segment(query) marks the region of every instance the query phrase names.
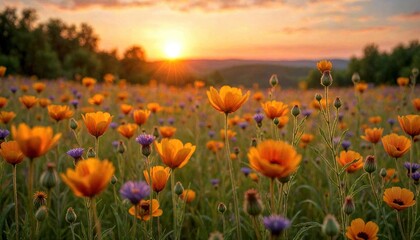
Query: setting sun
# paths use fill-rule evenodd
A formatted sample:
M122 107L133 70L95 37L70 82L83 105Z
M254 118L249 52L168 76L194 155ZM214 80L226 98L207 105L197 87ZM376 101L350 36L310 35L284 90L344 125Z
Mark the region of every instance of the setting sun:
M164 50L165 54L168 59L175 59L179 57L181 53L181 44L178 42L169 42L165 44L165 46Z

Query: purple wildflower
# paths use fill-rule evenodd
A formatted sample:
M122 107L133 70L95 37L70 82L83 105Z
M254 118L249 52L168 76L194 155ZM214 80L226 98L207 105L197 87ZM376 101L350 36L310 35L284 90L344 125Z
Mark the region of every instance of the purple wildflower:
M407 170L407 174L409 177L410 171L410 167L411 169L411 173L413 173L417 171L420 167L420 164L414 163L406 162L405 161L404 166Z
M246 176L248 176L252 171L250 168L246 167L243 167L239 170Z
M279 215L270 215L272 216L267 216L263 218L263 222L265 227L270 231L273 236L279 236L282 232L284 230L290 227L291 224L289 220Z
M351 142L347 140L344 140L341 145L342 145L343 149L346 151L350 148L351 144Z
M418 184L420 179L420 172L414 172L413 174L412 172L411 178L414 180L415 184Z
M118 123L114 122L111 122L110 125L111 128L114 129L118 127Z
M245 130L247 128L248 124L248 122L244 121L242 123L241 121L238 125L241 129Z
M0 140L4 140L8 135L9 137L10 131L6 129L0 129Z
M75 159L80 159L82 156L84 152L84 149L82 148L73 148L75 149L70 149L72 150L67 151L67 155L68 155Z
M219 179L211 179L210 181L213 186L216 187L219 185L220 181Z
M74 99L70 101L70 103L73 107L77 109L79 102L77 99Z
M14 86L13 86L9 88L12 93L15 94L17 92L18 88Z
M134 205L138 204L142 199L144 199L150 195L150 188L149 186L146 182L142 181L135 182L131 181L127 181L120 189L120 193L122 197L127 199Z
M153 142L155 139L156 138L152 135L143 133L144 134L139 135L136 139L136 141L144 147L146 146L150 146Z
M257 124L261 123L264 118L264 115L260 113L258 113L254 115L253 118Z

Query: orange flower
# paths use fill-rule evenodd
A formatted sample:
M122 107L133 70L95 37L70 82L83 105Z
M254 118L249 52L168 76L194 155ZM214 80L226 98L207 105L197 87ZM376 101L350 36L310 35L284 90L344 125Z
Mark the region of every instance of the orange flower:
M197 88L201 88L205 86L205 83L202 81L197 81L199 80L195 81L194 82L194 87Z
M37 102L37 98L34 96L25 95L21 97L20 96L19 101L28 109L32 108Z
M108 128L112 120L112 116L108 113L99 111L100 112L88 113L84 114L86 115L82 115L85 125L87 128L89 133L93 136L97 138L105 133L105 132Z
M284 116L277 118L279 122L277 125L278 128L281 129L288 123L289 119L289 117L287 116Z
M309 134L305 133L306 134L302 134L300 141L300 147L305 148L306 148L306 147L309 143L313 141L314 137L314 135L313 134Z
M121 104L120 107L121 112L126 115L128 115L131 111L133 108L133 106L128 104Z
M407 115L405 116L398 116L398 120L401 127L404 131L406 133L412 137L413 138L418 135L420 134L420 115Z
M365 222L360 218L359 218L352 221L350 226L347 227L347 230L346 235L348 239L353 240L362 240L360 239L367 240L376 240L378 239L377 235L379 228L377 224L371 221L370 221L365 224Z
M104 100L104 95L100 94L95 94L94 96L88 99L88 102L93 105L101 105Z
M160 105L159 103L149 103L148 102L147 107L152 113L155 113L161 111L163 109Z
M7 68L4 66L0 66L0 77L3 77L5 75Z
M211 141L208 141L206 145L207 149L208 149L214 153L216 153L220 150L223 149L224 145L224 143L219 141L209 140Z
M120 125L117 129L118 132L123 136L128 139L130 139L134 134L138 127L136 124L130 123L128 124Z
M367 90L368 86L368 84L363 82L359 82L361 83L357 83L355 86L356 91L360 92L358 93L363 93Z
M82 84L86 87L90 88L94 86L96 82L96 79L88 77L84 77L82 80Z
M67 119L73 116L73 111L70 110L69 106L65 105L52 105L48 106L48 113L50 117L58 122L64 119Z
M26 93L27 92L29 88L28 85L23 84L19 86L21 87L20 88L22 92Z
M36 82L35 84L34 82L32 86L34 90L38 93L40 93L45 89L46 85L45 83L40 82Z
M39 100L38 98L39 105L43 108L44 108L51 104L51 100L47 98L40 98Z
M377 124L381 122L382 120L383 119L379 116L372 116L374 117L369 117L369 122L373 124Z
M115 169L112 163L107 160L101 161L95 158L88 158L87 160L79 161L76 165L75 170L68 168L65 174L61 173L60 175L62 179L70 188L76 196L81 197L88 197L92 198L104 190L108 185L114 173Z
M117 97L120 101L123 101L128 98L129 95L127 91L126 93L125 91L123 92L118 92Z
M60 102L63 103L67 103L71 98L72 97L68 94L64 94L60 96Z
M177 129L175 127L167 126L161 126L163 127L159 127L159 131L160 135L164 138L171 138L175 133Z
M366 128L365 131L365 136L361 136L361 138L367 141L375 144L379 142L381 140L382 134L384 129L382 128Z
M337 162L341 164L340 165L344 167L346 165L354 161L354 160L358 160L356 162L347 167L346 171L349 173L355 172L356 171L362 168L364 164L363 159L363 157L357 152L349 150L350 151L341 151L339 157L336 157Z
M169 178L170 174L170 168L168 167L159 166L155 166L150 169L150 174L152 177L152 187L154 191L158 193L164 189ZM150 185L149 171L144 169L143 173L146 180L149 185Z
M414 206L416 202L414 199L414 193L408 189L397 187L393 187L385 190L383 198L384 202L390 207L399 211L403 210L409 207Z
M136 124L140 126L145 124L150 114L150 111L148 110L144 110L138 109L140 110L135 110L133 113L133 117Z
M185 203L189 203L191 202L196 198L196 194L195 191L194 191L190 189L185 189L179 197L183 200L187 202Z
M261 105L267 117L271 119L272 120L275 118L279 118L283 116L286 116L289 112L289 110L288 105L284 104L283 102L275 101L268 101L264 103L261 103Z
M156 140L154 143L155 147L163 162L166 165L172 169L181 168L186 165L194 152L197 146L194 146L190 143L183 144L180 140L176 139L171 139L163 138L159 144Z
M242 93L241 89L228 86L224 85L218 92L215 88L211 87L207 94L209 101L213 108L214 108L218 111L226 114L231 113L237 111L248 99L250 94L249 90L244 96Z
M230 140L234 137L235 137L237 133L236 132L229 129L228 128L227 135L229 140ZM221 129L220 131L220 135L223 140L225 140L225 129Z
M311 107L317 110L321 110L321 104L323 109L326 109L326 103L327 103L326 99L321 99L321 100L319 103L318 101L314 99L311 103ZM331 101L329 99L328 103L330 107L331 105Z
M32 128L28 127L25 123L21 123L18 127L12 126L12 135L14 139L15 139L24 155L31 159L39 157L43 155L53 147L56 145L61 136L61 132L53 136L53 131L51 127L46 127L36 126Z
M251 173L248 175L251 180L255 182L258 182L259 180L259 179L258 175L254 172L252 173Z
M387 182L391 181L395 183L395 182L399 182L398 175L397 177L396 170L393 168L388 168L390 169L386 169L386 175L384 179L386 183Z
M8 101L7 98L1 97L0 98L0 108L2 108L6 105Z
M112 74L108 73L106 74L105 74L103 78L106 83L111 84L112 84L115 78L116 77Z
M397 82L399 86L406 86L408 85L410 81L409 82L409 78L403 77L399 77L398 79L397 77Z
M0 114L0 122L4 123L5 124L9 123L10 121L16 117L16 114L13 112L1 111Z
M382 137L382 140L383 146L388 155L394 158L399 158L403 156L410 148L411 146L411 140L404 136L400 136L394 133L393 133Z
M262 92L257 92L253 94L253 99L258 102L260 102L262 99L263 101L264 95Z
M7 163L14 165L21 163L24 157L24 155L20 149L18 143L15 141L7 141L9 142L5 142L1 143L0 152L0 156L2 156Z
M260 143L257 147L253 147L249 150L248 155L251 167L255 170L270 178L280 178L287 177L297 169L301 161L301 157L292 146L282 141L267 140Z
M152 204L150 204L150 200L141 200L139 204L135 207L136 206L132 206L129 210L130 215L136 216L135 209L137 206L137 218L143 221L148 221L152 217L157 217L161 216L164 212L158 207L160 206L158 200L154 199L152 199ZM152 211L149 211L151 207Z
M317 62L317 67L320 72L323 73L327 71L331 71L332 67L332 63L330 61L324 60L320 60L322 61Z

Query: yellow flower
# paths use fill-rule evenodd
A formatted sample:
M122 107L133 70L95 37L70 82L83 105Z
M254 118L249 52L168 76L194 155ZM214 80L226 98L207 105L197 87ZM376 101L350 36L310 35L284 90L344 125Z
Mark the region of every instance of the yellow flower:
M272 120L275 118L279 118L287 115L288 113L289 115L289 110L288 105L284 104L283 102L275 101L268 101L266 102L261 104L262 107L267 117L271 119Z
M227 135L229 140L230 140L234 137L235 137L237 133L236 132L229 129L228 128ZM221 129L220 131L220 135L223 140L225 140L226 136L225 137L226 132L225 134L225 129Z
M408 189L397 187L393 187L385 190L384 194L383 199L388 206L399 211L403 210L409 207L414 206L416 202L414 197L414 193Z
M120 134L128 139L130 139L134 134L138 127L136 124L130 123L129 124L125 124L118 127L117 130Z
M197 146L194 146L190 143L183 144L180 140L176 139L171 139L163 138L159 144L156 140L154 143L155 147L163 162L166 165L172 169L181 168L186 165L194 152Z
M197 81L199 80L195 81L194 82L194 87L197 88L201 88L205 86L205 83L202 81Z
M411 146L411 140L404 136L400 136L394 133L393 133L382 137L382 140L383 146L388 155L394 158L399 158L403 156L410 148Z
M1 143L0 152L0 156L2 156L7 163L14 165L18 164L23 161L24 155L20 149L18 143L15 141L7 141L9 142L5 142Z
M136 124L140 126L145 124L150 114L150 111L148 110L144 110L138 109L140 110L135 110L133 113L133 117Z
M152 199L152 204L150 204L150 200L141 200L140 202L137 206L132 206L129 210L129 214L135 216L136 214L138 219L139 219L143 221L148 221L152 217L157 217L161 216L164 212L158 207L160 206L158 200L154 199ZM137 214L135 212L136 207L137 207ZM151 207L151 212L150 210Z
M73 112L74 111L70 110L69 106L65 105L51 105L49 106L48 107L48 113L50 117L58 122L64 119L67 119L73 116Z
M108 128L112 120L112 116L108 113L99 111L100 112L88 113L84 114L86 115L82 115L85 125L87 128L89 133L93 136L97 138L105 133L105 132Z
M159 127L159 131L160 135L164 138L169 138L173 137L173 136L175 133L177 129L175 127L167 126L161 126L163 127Z
M16 117L16 114L13 112L1 111L0 114L0 122L6 124L10 122L10 121Z
M31 159L39 157L43 155L53 147L56 145L61 136L61 132L53 136L53 131L51 127L46 127L36 126L32 128L28 127L25 123L21 123L18 127L12 126L12 135L14 139L18 143L19 147L25 156Z
M76 196L81 197L88 197L92 198L104 190L108 185L114 173L115 169L112 163L107 160L101 161L95 158L89 158L89 159L78 162L75 168L75 170L68 168L65 174L62 173L60 174L62 179L70 188Z
M356 162L347 167L346 171L349 173L355 172L356 171L362 168L364 164L363 159L363 157L357 152L349 150L350 151L341 151L339 157L336 157L337 162L341 164L340 165L344 167L346 165L354 161L354 160L358 160Z
M413 138L418 135L420 134L420 115L407 115L405 116L398 116L398 120L402 129L404 130L404 132L411 136Z
M360 218L359 218L352 221L350 226L347 229L346 235L348 239L353 240L376 240L378 239L377 235L379 228L377 224L371 221L370 221L365 224L365 222Z
M150 169L150 171L152 178L152 187L154 191L158 193L164 189L169 178L170 174L170 168L168 167L159 166L155 166ZM148 170L144 170L143 172L145 179L150 186L150 181L149 172Z
M382 134L384 129L382 128L366 128L365 131L365 136L361 136L361 138L367 141L375 144L379 142L381 140Z
M323 73L327 71L331 71L332 67L332 63L330 61L324 60L322 60L317 63L317 67L320 72Z
M185 189L179 197L183 200L187 202L185 203L189 203L191 202L196 198L196 194L195 191L194 191L190 189Z
M399 182L398 175L397 177L396 170L393 168L388 168L390 169L386 169L386 176L384 178L385 182L389 182L390 181L396 183L394 182Z
M218 92L215 88L211 87L207 94L209 101L213 108L214 108L218 111L226 114L231 113L237 111L248 99L250 94L249 90L244 96L242 93L241 89L228 86L224 85Z
M260 102L262 99L263 101L264 95L262 92L257 92L253 94L253 99L258 102Z
M283 141L265 140L256 147L251 148L248 153L248 157L250 162L250 166L255 170L268 177L273 178L280 178L287 177L297 169L301 161L301 157L292 146Z
M37 102L37 98L34 96L25 95L21 97L20 96L19 101L28 109L32 108Z

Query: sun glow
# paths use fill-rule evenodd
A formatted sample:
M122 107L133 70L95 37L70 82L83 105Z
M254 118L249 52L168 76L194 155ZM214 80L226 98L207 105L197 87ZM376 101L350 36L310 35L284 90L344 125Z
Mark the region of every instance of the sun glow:
M170 59L174 59L179 58L181 53L182 47L180 43L178 42L168 42L165 44L164 51L164 52L167 58Z

